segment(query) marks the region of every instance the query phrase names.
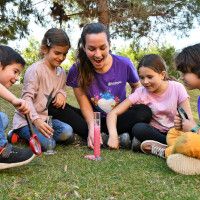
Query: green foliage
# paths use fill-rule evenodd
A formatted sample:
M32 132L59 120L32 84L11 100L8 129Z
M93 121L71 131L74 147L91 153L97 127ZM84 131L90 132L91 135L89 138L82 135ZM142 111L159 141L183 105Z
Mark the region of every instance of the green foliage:
M195 26L194 19L196 19L199 23L200 15L199 11L200 9L200 0L185 0L181 1L167 0L153 0L149 1L145 0L86 0L66 0L58 1L54 1L51 11L52 9L51 16L61 24L64 22L68 22L73 19L77 19L81 27L85 24L94 21L99 21L106 24L106 26L108 22L110 28L112 37L116 38L118 36L129 38L139 38L143 36L150 36L151 32L158 32L163 33L171 30L182 35L187 35L189 29Z
M41 12L39 13L37 9L34 7L33 2L32 0L6 0L1 0L0 3L0 43L6 44L10 40L15 40L15 39L24 37L29 33L28 26L30 22L32 16L34 16L35 21L44 24L43 18Z
M75 61L76 53L75 49L71 48L69 52L66 57L66 60L60 65L68 72L69 69Z
M129 57L136 66L138 65L139 61L144 55L149 54L159 54L165 61L168 67L168 72L169 76L177 78L179 77L179 73L175 70L173 62L175 53L175 48L172 46L168 46L152 47L144 48L140 47L136 44L133 43L130 47L125 49L121 49L117 51L118 54L127 57Z
M187 35L189 29L193 28L200 20L200 0L186 0L182 1L166 0L154 0L150 1L144 0L90 0L46 0L42 1L28 0L2 0L0 3L0 43L6 44L9 40L13 40L24 37L30 32L28 26L32 19L37 23L44 25L48 23L53 23L45 14L50 12L50 16L57 22L60 27L66 22L70 26L70 21L76 21L81 27L87 23L94 21L99 21L103 23L105 22L110 28L111 35L114 39L119 36L126 38L138 38L150 36L154 32L164 33L171 30L177 34L182 35ZM40 8L45 4L45 8Z
M33 38L30 38L28 42L28 47L26 48L22 51L22 55L26 62L26 64L25 68L22 73L21 77L20 82L24 82L23 81L24 74L27 68L35 62L39 60L40 58L39 52L40 44L38 41Z

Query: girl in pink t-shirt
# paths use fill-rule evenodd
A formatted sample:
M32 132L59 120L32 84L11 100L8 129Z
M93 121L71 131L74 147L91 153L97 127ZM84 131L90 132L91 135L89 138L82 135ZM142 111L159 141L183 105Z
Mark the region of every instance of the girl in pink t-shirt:
M138 150L140 146L140 143L146 140L154 140L166 144L166 135L168 130L174 126L174 118L177 112L177 107L180 106L192 117L189 101L188 95L185 88L181 83L167 79L166 65L165 62L159 55L154 54L150 54L144 56L139 63L138 68L138 72L142 86L136 89L131 95L108 114L107 119L107 124L109 132L109 136L108 145L112 148L118 148L119 143L117 135L117 131L116 127L117 121L117 116L123 113L131 106L137 104L143 104L147 105L151 108L153 115L150 124L144 123L138 123L133 126L131 135L133 139L132 142L132 150Z

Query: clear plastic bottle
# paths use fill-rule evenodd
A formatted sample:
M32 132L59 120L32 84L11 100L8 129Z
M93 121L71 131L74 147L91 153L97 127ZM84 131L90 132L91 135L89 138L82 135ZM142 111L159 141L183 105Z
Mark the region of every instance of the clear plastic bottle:
M47 151L43 153L46 155L52 155L56 153L54 149L55 145L55 139L54 141L53 136L51 136L48 140L47 147ZM52 122L52 116L48 116L47 122L49 126L53 127Z

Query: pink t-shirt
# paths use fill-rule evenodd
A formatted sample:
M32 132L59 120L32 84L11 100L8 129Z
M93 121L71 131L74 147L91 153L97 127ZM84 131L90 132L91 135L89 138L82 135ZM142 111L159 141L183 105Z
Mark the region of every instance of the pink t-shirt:
M148 105L151 109L153 113L153 116L151 121L150 124L162 132L166 132L171 128L174 126L174 118L176 114L178 106L189 97L185 88L181 83L174 81L168 81L168 86L166 90L163 94L159 95L152 93L148 92L148 90L144 87L137 88L134 93L133 93L128 97L132 104L143 104Z

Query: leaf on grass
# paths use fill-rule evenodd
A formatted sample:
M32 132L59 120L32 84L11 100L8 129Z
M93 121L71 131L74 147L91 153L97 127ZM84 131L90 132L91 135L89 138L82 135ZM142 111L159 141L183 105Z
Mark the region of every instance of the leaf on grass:
M77 185L73 185L72 188L76 189L80 189L79 188Z
M115 200L115 197L112 196L107 199L109 200Z
M80 194L75 190L74 189L74 194L77 198L81 198Z
M66 164L64 167L64 171L66 172L68 167Z

